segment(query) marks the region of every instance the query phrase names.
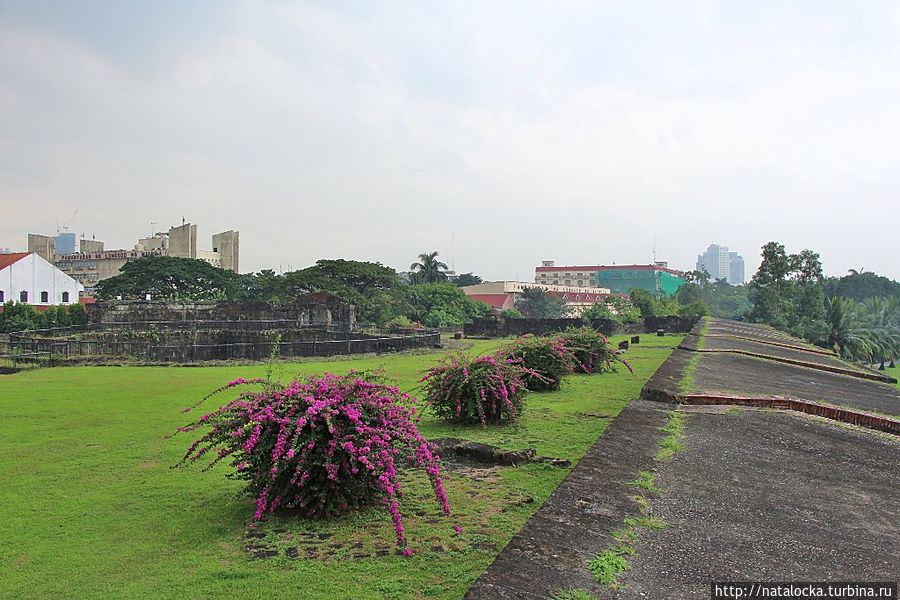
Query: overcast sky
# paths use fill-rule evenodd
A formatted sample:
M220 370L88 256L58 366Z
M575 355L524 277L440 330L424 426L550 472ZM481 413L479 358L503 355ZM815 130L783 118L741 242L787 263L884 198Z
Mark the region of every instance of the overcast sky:
M795 252L807 247L820 252L827 274L861 267L900 279L898 201L900 182L900 3L870 1L789 1L447 2L154 2L0 0L0 248L25 249L27 232L52 233L77 210L70 230L107 241L107 248L132 247L137 237L187 220L198 224L201 249L209 249L213 232L240 230L242 270L301 268L323 257L374 260L404 270L419 252L436 250L459 271L474 271L490 279L529 279L542 258L568 264L649 262L654 251L676 268L693 268L698 253L715 241L745 255L751 276L762 244L776 239Z

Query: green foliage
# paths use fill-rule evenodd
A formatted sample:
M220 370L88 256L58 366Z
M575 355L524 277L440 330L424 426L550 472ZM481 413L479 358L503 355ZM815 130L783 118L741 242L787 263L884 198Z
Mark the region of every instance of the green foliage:
M415 326L414 322L404 315L399 316L395 317L386 323L386 327L391 328L399 328L403 329L407 328L411 328Z
M468 424L479 423L484 426L516 421L522 413L524 395L526 391L524 379L529 372L519 361L508 360L504 355L497 354L470 359L463 355L448 357L435 366L430 368L422 379L425 402L439 418L458 423Z
M586 590L574 588L569 588L567 589L558 591L550 598L553 600L596 600L596 597L591 594Z
M825 301L826 320L828 325L827 346L835 350L841 357L866 363L878 362L894 358L900 354L900 297L871 298L861 303L835 296Z
M452 283L458 287L462 287L480 284L483 283L483 279L479 276L475 274L470 272L471 273L465 273L458 275L456 279Z
M444 271L448 270L448 265L438 260L437 257L439 253L436 251L432 252L418 255L419 261L410 264L411 274L411 283L418 284L424 284L441 282L446 281L447 277Z
M408 292L409 313L410 318L429 327L443 327L458 326L475 318L484 315L488 310L487 305L470 299L460 288L448 283L433 283L410 286Z
M840 278L832 277L825 278L823 282L825 292L828 297L839 296L859 302L872 298L879 297L885 298L890 297L900 297L900 282L861 269L859 270L851 269L848 274Z
M521 319L525 318L525 315L515 308L511 308L502 312L502 317L509 319Z
M636 288L630 291L629 297L631 302L637 309L640 313L641 317L656 316L675 316L680 315L683 308L680 304L676 296L668 297L664 295L655 296L650 292L644 289ZM693 310L697 310L697 307L692 307Z
M596 303L581 314L582 318L587 322L591 322L598 319L608 319L620 323L638 323L641 319L641 315L640 311L629 299L617 297L609 297L606 302Z
M552 319L565 317L568 311L565 301L552 296L542 289L526 287L521 294L516 300L516 309L529 318L537 318Z
M628 546L616 546L598 554L591 560L588 566L591 573L600 584L611 586L615 585L620 574L629 569L629 565L627 561L624 557L634 551Z
M523 336L502 349L502 355L507 359L521 364L530 371L525 378L525 382L528 389L534 391L558 390L563 377L573 372L576 364L575 354L562 337L536 336Z
M187 302L224 299L232 288L238 276L231 272L215 267L204 261L195 259L164 256L145 256L125 264L118 275L99 282L96 287L96 293L100 298L109 299L120 296L126 299L143 299L149 294L153 300L185 301Z
M642 317L655 316L657 315L657 304L656 300L650 292L646 290L638 288L636 288L630 291L629 297L631 302L639 311Z
M308 293L319 292L326 292L356 306L358 320L365 323L373 323L380 326L399 314L406 314L404 289L395 270L377 263L339 259L318 260L315 265L296 271L285 274L279 284L275 286L276 297L267 299L279 302L292 302L298 297Z
M749 286L740 285L734 286L723 280L710 281L708 272L695 272L686 273L686 283L677 291L676 298L682 306L693 305L698 302L702 302L708 310L708 314L717 317L742 320L752 308L749 298Z
M751 321L764 323L815 343L824 345L828 336L828 325L825 321L825 298L822 283L822 267L818 254L809 250L804 250L798 254L787 254L783 245L775 242L770 242L763 246L762 263L750 283L750 298L754 305L748 316Z
M638 477L634 480L629 482L629 484L646 490L652 493L659 493L660 489L656 486L655 479L655 474L650 471L642 470L638 472Z
M391 522L377 508L352 517L325 521L291 518L263 521L253 531L261 540L243 540L254 507L238 498L244 482L168 468L184 453L179 439L160 440L162 434L184 424L184 398L194 398L227 379L265 377L266 365L212 366L184 369L149 367L54 368L21 373L0 380L0 417L5 433L0 436L0 454L4 461L0 499L5 511L0 598L94 597L103 589L124 597L254 597L367 598L375 596L459 599L514 534L545 501L570 469L537 464L502 470L504 476L485 483L458 476L447 482L447 491L465 533L457 536L443 519L412 518L407 525L409 540L430 540L412 558L374 556L377 546L391 531ZM636 377L623 373L574 378L559 393L530 395L527 409L514 427L474 427L447 423L426 410L418 427L427 440L450 436L512 449L538 445L541 454L578 461L672 351L673 339L652 337L634 349ZM437 351L307 361L290 364L290 375L383 368L403 391L414 391L421 372L445 354ZM329 537L320 545L343 544L329 560L289 560L283 554L301 538ZM426 476L413 476L403 485L404 501L418 504L417 509L432 511L433 492ZM244 545L277 546L282 556L268 560L252 560ZM470 340L472 355L495 351L497 340ZM436 557L427 549L435 543L460 548ZM535 502L515 507L509 498L533 497ZM54 460L35 460L35 449L46 449ZM572 418L586 412L604 414L610 418ZM369 552L371 558L351 560L356 552ZM63 482L66 493L51 492ZM103 552L84 552L83 548L102 548ZM485 551L482 541L497 547ZM210 473L224 473L224 464Z
M623 362L631 371L631 366L615 354L606 337L590 327L575 328L571 327L560 335L567 349L572 352L575 370L586 374L601 373L608 371L615 371L615 362Z
M666 460L676 453L684 449L682 441L683 436L684 420L682 413L673 410L670 415L669 419L663 429L666 434L659 442L659 449L655 456L656 460Z
M681 304L678 308L678 314L682 316L689 316L704 317L710 315L710 309L704 301L699 299L687 304Z
M87 317L81 304L61 305L53 305L41 312L31 305L8 302L3 305L3 309L0 313L0 333L7 333L28 330L43 329L76 325L84 325L87 321Z

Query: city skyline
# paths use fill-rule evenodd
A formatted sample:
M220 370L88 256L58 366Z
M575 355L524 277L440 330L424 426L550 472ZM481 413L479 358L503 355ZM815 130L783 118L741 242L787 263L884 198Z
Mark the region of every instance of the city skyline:
M884 74L900 71L900 7L890 3L776 3L594 3L569 5L513 4L395 5L219 2L127 4L100 1L79 7L65 2L0 3L0 165L0 246L19 249L27 231L53 231L56 220L80 211L69 230L106 240L112 248L147 234L151 222L178 223L184 216L215 231L242 230L243 270L302 268L321 258L371 259L401 270L419 253L436 250L460 271L475 271L490 279L524 278L539 261L620 263L651 262L655 239L658 257L686 270L694 264L698 243L717 236L746 258L748 280L757 267L760 246L774 239L794 253L806 248L819 252L828 275L863 268L900 280L900 267L886 243L894 237L891 219L876 218L891 204L900 179L892 154L900 129L900 82Z

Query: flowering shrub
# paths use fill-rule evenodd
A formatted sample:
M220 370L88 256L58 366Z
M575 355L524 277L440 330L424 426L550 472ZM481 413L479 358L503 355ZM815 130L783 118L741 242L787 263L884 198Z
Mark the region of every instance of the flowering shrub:
M524 378L531 375L540 376L521 366L521 361L488 355L470 359L465 356L453 356L443 360L436 366L429 369L421 380L424 384L424 398L438 417L461 423L497 424L506 421L515 421L521 413L526 388Z
M534 391L555 390L559 389L561 381L564 376L573 372L575 367L575 357L572 351L561 337L539 336L523 336L505 347L500 353L509 360L518 361L529 371L525 378L526 388Z
M604 335L589 327L574 328L570 327L560 336L567 347L573 354L576 371L589 374L615 370L615 363L620 362L633 372L632 368L629 363L617 355L610 346L608 340Z
M208 430L191 445L180 464L192 463L207 455L213 457L206 469L223 460L230 460L236 471L229 476L247 481L247 489L256 499L255 520L280 508L296 509L308 517L327 517L368 504L380 498L392 516L399 546L406 547L406 542L398 500L402 496L396 467L401 452L428 474L437 500L446 515L450 512L439 469L439 461L417 429L416 409L400 403L415 401L395 387L384 385L376 377L366 373L341 376L326 374L291 383L286 387L268 385L268 380L234 380L212 394L243 385L264 384L263 391L245 390L234 400L178 431ZM404 554L409 556L412 551L405 547Z

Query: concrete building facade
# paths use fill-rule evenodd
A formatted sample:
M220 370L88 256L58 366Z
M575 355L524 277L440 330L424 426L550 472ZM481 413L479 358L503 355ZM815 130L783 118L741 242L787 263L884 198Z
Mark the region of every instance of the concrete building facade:
M37 306L65 305L78 303L84 288L80 283L67 275L33 251L23 253L0 254L0 304L9 301Z
M577 314L595 304L607 301L611 293L609 289L597 287L581 287L511 281L497 281L468 286L461 288L469 298L483 302L488 305L499 310L506 310L513 307L515 298L523 293L526 288L536 288L544 290L548 295L563 300L572 313Z
M58 238L36 234L28 234L28 251L40 256L83 285L86 293L92 294L98 282L118 274L126 263L148 255L181 257L203 260L217 267L237 272L239 268L239 232L232 230L215 234L212 238L213 250L197 250L197 225L186 223L181 226L171 228L166 232L155 233L149 237L139 239L132 250L105 250L103 241L82 239L77 252L60 254L57 248Z
M605 289L607 293L627 295L631 289L640 288L656 293L671 295L683 284L683 274L679 271L669 268L666 262L660 261L654 264L638 265L604 265L556 266L554 261L543 261L541 266L535 267L535 283L551 285L558 285Z

